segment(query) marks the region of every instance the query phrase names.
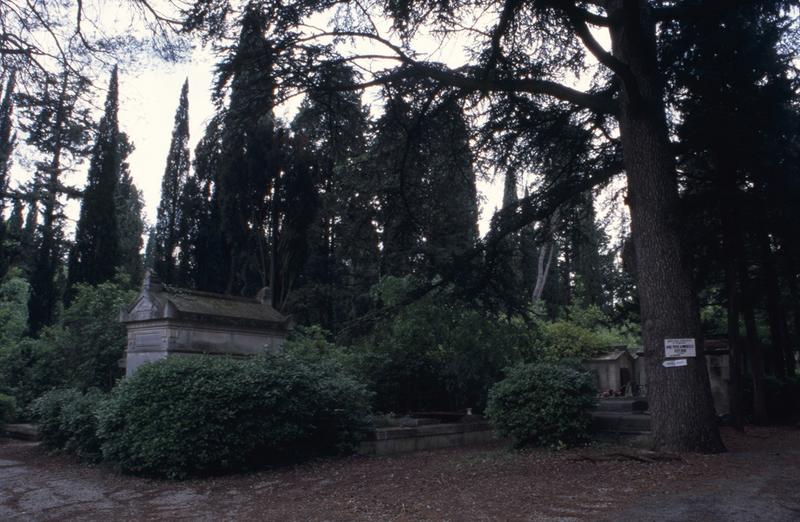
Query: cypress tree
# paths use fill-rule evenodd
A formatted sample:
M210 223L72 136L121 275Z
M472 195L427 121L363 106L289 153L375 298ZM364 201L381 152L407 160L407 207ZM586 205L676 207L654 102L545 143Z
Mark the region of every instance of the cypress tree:
M182 88L178 107L175 116L172 138L162 182L161 199L158 208L156 226L154 267L163 280L168 283L174 283L176 278L176 250L183 236L180 229L182 224L187 225L182 216L182 194L189 174L190 160L188 144L189 138L188 107L188 80L186 80ZM184 258L183 279L188 269Z
M120 133L118 123L118 73L116 65L111 74L104 112L99 124L92 152L87 182L83 197L80 214L76 229L75 243L70 253L67 300L71 298L71 291L77 283L97 284L112 279L118 266L121 262L116 201L115 197L120 177L121 161Z
M216 185L220 172L220 164L222 160L222 150L223 114L216 114L209 122L202 137L195 148L194 161L194 176L191 176L184 187L181 216L182 222L179 228L188 232L181 233L183 265L186 271L181 274L181 284L206 291L224 291L227 274L224 267L226 256L220 221L220 209L217 203ZM194 192L195 184L199 189L199 196Z
M330 66L322 69L315 78L315 89L309 92L292 124L293 135L292 165L287 171L280 195L283 218L280 249L283 296L296 281L300 288L294 297L305 300L306 319L320 323L329 329L359 313L370 287L377 282L378 237L373 225L374 211L362 159L366 149L367 115L357 92L342 92L331 89L332 84L355 82L354 73L348 66Z
M207 232L208 222L208 202L204 196L197 176L189 176L183 186L179 201L180 209L180 219L177 228L179 252L175 279L174 283L182 287L194 288L198 286L201 259L205 241L204 236Z
M419 148L419 118L415 118L412 106L397 93L384 104L384 112L375 125L373 142L370 152L370 170L376 181L376 190L379 208L377 219L382 230L381 275L403 276L410 274L418 268L422 237L421 227L422 211L418 204L423 201L422 161Z
M144 267L143 258L141 253L145 228L145 224L142 215L144 204L142 195L133 182L130 173L129 166L125 159L133 150L133 145L129 143L126 133L120 133L120 147L121 155L120 178L115 193L115 210L118 228L119 248L119 265L129 277L130 283L133 287L137 287L144 274Z
M477 242L477 194L468 131L462 110L456 99L429 86L395 94L386 104L384 114L376 123L376 134L371 153L374 164L370 167L378 181L379 220L383 229L383 273L395 275L405 275L413 272L428 278L457 270L453 264Z
M448 269L476 244L478 237L478 214L477 193L472 151L469 142L469 133L462 109L455 97L445 97L441 102L436 104L428 118L422 143L426 144L424 152L425 180L429 193L429 207L424 224L425 246L424 251L428 268L433 273Z
M222 262L223 286L216 290L235 294L252 295L272 281L270 275L275 267L271 246L278 241L276 234L278 223L273 214L273 195L278 191L277 186L280 169L280 151L276 138L273 112L275 82L272 76L275 52L272 43L264 37L265 18L257 6L249 5L243 14L239 41L231 57L219 65L218 95L229 85L229 104L224 112L221 138L221 155L212 199L219 216L223 253Z

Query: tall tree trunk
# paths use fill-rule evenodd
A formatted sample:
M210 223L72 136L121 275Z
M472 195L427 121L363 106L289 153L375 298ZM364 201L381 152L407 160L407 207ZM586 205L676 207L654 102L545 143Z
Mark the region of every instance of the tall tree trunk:
M548 225L548 232L551 236L550 240L545 242L542 246L539 253L538 260L536 281L532 296L532 302L535 303L541 299L554 255L556 248L555 234L553 229L556 225L559 218L558 208L550 218Z
M619 123L627 178L632 233L637 259L639 292L643 323L643 335L654 446L664 450L715 452L724 451L717 425L702 345L699 316L686 257L677 226L678 193L673 155L670 150L663 99L663 85L658 71L655 42L655 27L645 1L613 0L609 2L609 18L618 21L610 27L613 54L629 72L635 83L625 82L620 99ZM662 365L665 359L664 343L667 338L691 338L695 340L697 356L688 358L686 366L666 368Z
M728 391L730 411L734 426L741 431L744 427L742 372L743 355L739 329L741 305L740 292L738 287L737 256L743 255L741 232L737 211L740 192L737 184L736 165L731 163L730 155L714 154L714 162L716 169L716 185L721 197L718 207L721 222L725 280L727 299L727 333L729 353L729 374Z
M553 241L543 244L540 250L538 258L537 273L536 281L532 296L532 302L535 303L541 300L544 288L551 265L555 249L555 245Z
M741 290L741 307L745 325L747 348L750 364L753 392L753 422L757 424L767 424L765 378L763 351L758 336L754 310L753 292L743 253L740 249L740 254L737 259L739 282L739 286Z
M786 347L784 320L781 308L776 269L768 235L765 230L760 230L758 238L761 255L762 274L763 284L766 295L768 320L772 345L771 357L775 374L780 379L785 379L787 374L787 362L785 357Z
M741 431L744 427L744 418L742 404L742 388L741 377L742 355L739 333L739 298L737 286L736 260L733 254L733 249L730 244L732 239L728 237L723 241L727 244L724 249L726 253L725 267L727 298L727 332L729 352L729 370L730 374L728 388L730 404L730 413L735 427ZM729 236L730 231L725 236Z

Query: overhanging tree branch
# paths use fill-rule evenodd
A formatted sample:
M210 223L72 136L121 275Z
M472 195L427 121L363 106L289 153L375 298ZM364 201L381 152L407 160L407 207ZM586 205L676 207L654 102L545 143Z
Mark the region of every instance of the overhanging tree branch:
M631 100L637 102L641 100L641 96L639 90L636 80L629 66L605 50L594 37L588 27L578 8L570 1L562 7L575 33L583 44L596 59L621 79Z

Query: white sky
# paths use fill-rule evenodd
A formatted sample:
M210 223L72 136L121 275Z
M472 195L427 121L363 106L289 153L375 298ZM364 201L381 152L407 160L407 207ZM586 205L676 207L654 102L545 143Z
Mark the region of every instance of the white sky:
M192 152L213 113L210 90L213 78L213 58L206 52L199 50L194 53L190 63L164 64L142 71L122 71L120 75L120 126L130 137L135 146L135 151L128 157L134 182L143 193L148 223L154 224L161 191L161 181L164 173L181 87L186 78L189 82L189 102L190 148Z

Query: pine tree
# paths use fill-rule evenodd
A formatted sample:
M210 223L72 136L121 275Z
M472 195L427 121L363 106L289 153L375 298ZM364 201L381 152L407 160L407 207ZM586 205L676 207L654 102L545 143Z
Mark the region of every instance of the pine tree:
M72 75L70 71L63 71L58 82L46 83L43 93L23 97L21 106L29 116L30 123L24 127L28 134L27 142L37 148L45 158L37 164L37 175L42 211L42 222L35 252L33 256L30 280L31 292L28 308L29 334L36 335L42 327L53 323L62 288L57 284L62 266L62 249L64 241L64 221L62 195L71 192L71 188L64 185L62 178L71 165L79 162L84 153L88 130L86 112L76 108L78 94L87 87L85 81Z
M188 146L189 136L188 109L188 80L186 80L182 88L178 107L175 116L172 138L162 183L161 195L156 224L156 238L154 267L164 282L173 284L177 278L176 267L176 249L184 238L181 228L181 224L186 222L181 214L183 208L182 201L185 184L189 175L190 159ZM186 255L181 254L183 266L184 280L187 269Z
M120 133L118 123L118 73L116 65L111 74L104 112L99 124L94 145L92 149L91 160L79 218L76 229L75 243L70 253L67 300L71 299L71 291L77 283L97 284L112 279L121 262L116 201L115 197L120 178L121 162Z

